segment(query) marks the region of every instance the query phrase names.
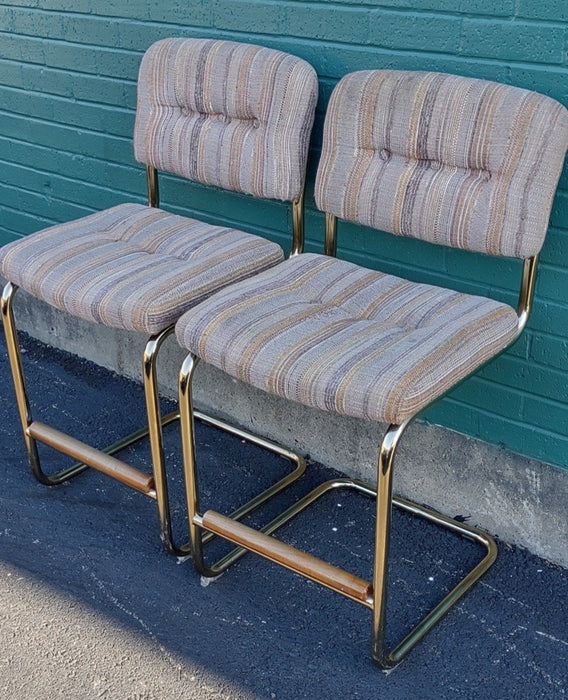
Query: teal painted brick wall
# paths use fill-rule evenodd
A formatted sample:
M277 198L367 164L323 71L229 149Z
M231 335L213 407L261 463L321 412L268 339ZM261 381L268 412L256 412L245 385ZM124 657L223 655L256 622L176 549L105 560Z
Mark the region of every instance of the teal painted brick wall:
M127 200L144 201L145 183L143 169L133 161L131 137L134 118L137 70L143 51L155 40L171 35L221 37L264 44L298 54L313 64L320 77L321 93L311 152L310 185L318 157L323 115L331 90L341 75L353 70L377 67L436 70L502 81L547 93L568 106L568 2L561 0L357 0L303 2L299 0L195 0L183 3L176 0L0 0L0 241L4 243L56 222L68 220ZM527 333L504 355L461 386L427 415L428 419L527 455L568 468L568 172L565 168L554 207L549 235L543 251L534 312ZM392 237L351 225L340 226L340 253L351 260L415 279L454 286L460 290L491 295L514 304L520 271L517 261L498 261ZM162 205L176 212L244 227L287 246L290 214L284 205L208 190L171 177L162 178ZM307 217L308 250L321 250L323 221L309 197Z

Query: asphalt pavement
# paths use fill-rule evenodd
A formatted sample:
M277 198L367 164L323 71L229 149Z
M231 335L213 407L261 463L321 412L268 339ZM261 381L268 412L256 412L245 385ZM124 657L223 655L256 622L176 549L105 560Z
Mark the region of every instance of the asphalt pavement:
M140 699L209 698L380 698L553 699L568 695L568 571L500 542L498 563L393 672L384 675L369 659L370 611L251 554L218 579L205 585L190 563L167 555L160 546L155 502L92 470L59 487L45 487L34 480L28 469L18 423L4 345L0 346L0 699L100 698ZM24 337L24 361L33 399L33 415L100 447L144 423L142 386ZM394 513L388 639L395 643L479 555L477 546L399 512ZM374 503L356 494L332 493L281 531L282 539L370 578ZM227 511L285 472L286 462L208 426L198 426L198 453L203 475L203 504ZM185 530L179 437L174 425L165 432L176 535L182 540ZM313 463L304 478L253 519L260 523L335 472ZM133 464L149 470L148 444L145 440L122 455ZM46 448L42 450L44 470L51 473L68 464L62 456Z

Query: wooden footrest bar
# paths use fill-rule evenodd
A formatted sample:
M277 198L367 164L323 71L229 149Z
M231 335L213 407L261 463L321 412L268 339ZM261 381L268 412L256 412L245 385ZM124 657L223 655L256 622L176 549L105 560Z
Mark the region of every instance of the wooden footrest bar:
M89 466L94 468L151 497L155 497L155 486L153 476L146 473L116 458L78 440L58 430L39 421L34 421L27 427L27 433L37 440Z
M368 604L373 594L372 586L369 582L311 555L301 551L275 538L257 531L214 511L209 510L204 513L199 524L204 528L229 540L238 545L243 547L331 589L351 599Z

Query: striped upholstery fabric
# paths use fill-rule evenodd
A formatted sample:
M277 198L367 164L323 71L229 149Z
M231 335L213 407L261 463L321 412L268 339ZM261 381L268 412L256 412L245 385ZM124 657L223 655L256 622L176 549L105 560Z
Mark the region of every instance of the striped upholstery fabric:
M266 391L323 410L390 423L400 423L435 399L511 342L517 332L517 315L511 307L495 301L408 281L325 256L306 253L222 291L187 312L176 324L177 341L191 352L233 376Z
M13 283L55 307L87 320L114 327L154 334L169 326L187 309L222 287L279 263L284 258L280 247L259 237L236 230L208 224L137 204L124 204L72 222L52 227L0 248L0 273Z
M524 258L538 253L545 237L552 201L568 143L568 110L551 98L515 87L480 80L435 73L384 70L355 72L341 79L332 96L326 118L322 153L315 192L318 207L339 217L392 233L464 249Z
M317 96L317 77L312 67L303 60L285 53L253 45L227 41L196 39L165 39L154 44L146 53L141 64L138 86L138 104L134 136L135 156L137 160L195 181L261 197L288 200L297 199L302 189L309 141Z

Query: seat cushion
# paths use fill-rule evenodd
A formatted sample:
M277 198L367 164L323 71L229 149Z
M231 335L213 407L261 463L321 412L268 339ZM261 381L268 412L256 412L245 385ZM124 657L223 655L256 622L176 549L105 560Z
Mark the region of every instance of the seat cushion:
M190 219L138 204L125 204L65 224L54 226L0 248L0 273L10 281L51 305L87 320L114 327L154 334L174 323L184 311L226 285L245 278L280 262L284 256L279 246L251 234Z
M333 258L306 253L290 259L271 270L219 292L183 315L176 325L177 339L189 351L233 376L266 391L312 407L377 421L398 424L415 414L509 344L517 333L517 315L511 307L493 300L400 279Z

